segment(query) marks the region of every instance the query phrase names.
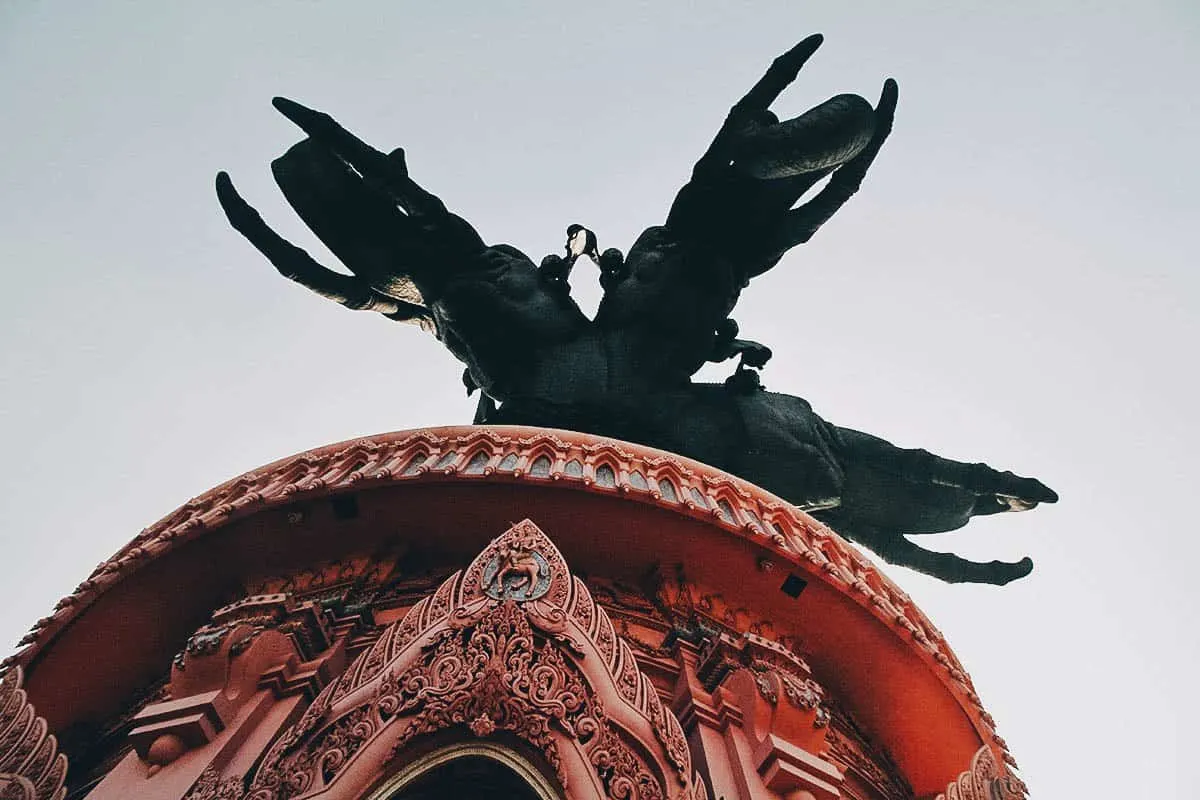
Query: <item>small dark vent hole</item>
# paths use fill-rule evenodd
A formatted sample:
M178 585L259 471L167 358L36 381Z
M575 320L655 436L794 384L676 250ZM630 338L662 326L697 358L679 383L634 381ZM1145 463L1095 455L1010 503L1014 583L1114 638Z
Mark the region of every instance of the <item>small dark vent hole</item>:
M336 495L331 500L331 505L333 512L335 518L339 520L349 520L357 518L359 514L359 508L356 495L352 494Z
M793 574L789 574L781 586L781 591L793 599L799 597L801 593L807 585L806 581Z

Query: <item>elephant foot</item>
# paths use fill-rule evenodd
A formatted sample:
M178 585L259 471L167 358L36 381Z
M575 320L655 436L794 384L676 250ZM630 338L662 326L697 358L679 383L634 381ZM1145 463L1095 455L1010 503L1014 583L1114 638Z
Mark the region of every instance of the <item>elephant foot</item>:
M1033 568L1033 561L1028 556L1017 562L992 561L981 566L986 568L987 579L980 582L996 585L1004 585L1010 582L1024 577L1030 574Z

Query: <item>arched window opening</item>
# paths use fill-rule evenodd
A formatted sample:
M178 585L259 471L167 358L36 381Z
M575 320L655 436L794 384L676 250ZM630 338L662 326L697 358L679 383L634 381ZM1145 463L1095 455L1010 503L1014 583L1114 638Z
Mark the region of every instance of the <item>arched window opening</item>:
M549 458L544 455L539 457L533 462L530 473L533 477L549 477L551 468L551 462Z
M490 458L490 454L485 451L479 451L474 454L468 462L464 470L464 474L471 475L483 474L485 468Z
M511 750L487 741L452 745L419 758L369 796L370 800L443 800L450 797L459 800L559 800L559 794L538 770Z
M616 484L616 475L612 467L607 464L602 464L597 467L595 472L597 485L606 488L615 488Z

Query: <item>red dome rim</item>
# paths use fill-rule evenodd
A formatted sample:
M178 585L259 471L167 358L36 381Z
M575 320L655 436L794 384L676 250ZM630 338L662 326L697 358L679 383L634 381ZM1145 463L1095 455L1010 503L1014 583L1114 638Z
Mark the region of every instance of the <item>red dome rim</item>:
M763 546L810 576L840 591L889 629L926 664L956 699L982 738L1005 762L1015 765L963 667L936 627L903 591L836 532L792 504L751 483L692 459L641 445L564 430L516 426L448 426L388 432L325 445L273 461L223 483L191 499L138 534L55 606L54 613L38 621L20 645L24 647L0 663L0 668L29 667L73 621L107 591L165 553L254 513L304 498L405 483L468 480L511 483L515 480L615 496L699 519ZM551 461L547 476L532 476L529 466L543 454ZM612 487L597 482L596 468L607 463L613 471ZM676 500L669 499L658 487L664 478L674 486ZM634 472L642 474L644 488L630 480ZM501 462L515 453L516 461L501 468ZM418 454L426 456L422 463L413 465Z

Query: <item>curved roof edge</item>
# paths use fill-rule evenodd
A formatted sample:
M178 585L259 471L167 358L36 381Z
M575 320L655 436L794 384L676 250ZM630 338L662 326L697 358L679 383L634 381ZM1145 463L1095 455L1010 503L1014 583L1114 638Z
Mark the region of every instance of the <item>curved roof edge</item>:
M981 737L1005 763L1016 766L962 666L938 630L907 595L834 531L780 498L748 482L697 461L644 446L567 431L517 426L454 426L391 432L319 447L271 463L226 482L194 498L143 531L100 566L69 595L57 603L52 614L37 621L14 654L0 662L0 670L29 665L102 594L155 559L230 522L267 508L289 504L306 496L421 481L527 482L613 495L700 519L766 547L799 569L838 590L883 623L927 664L961 705Z

